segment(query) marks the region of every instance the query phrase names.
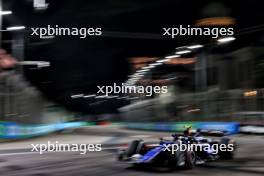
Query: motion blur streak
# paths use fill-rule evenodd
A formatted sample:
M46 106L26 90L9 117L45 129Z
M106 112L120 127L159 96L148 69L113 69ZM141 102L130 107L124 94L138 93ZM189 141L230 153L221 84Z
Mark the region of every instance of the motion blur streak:
M103 152L89 153L86 155L79 155L78 153L70 152L66 152L44 153L42 156L29 153L21 155L17 152L25 152L29 149L6 149L5 153L11 153L12 155L1 156L1 166L0 171L5 173L6 176L17 175L23 176L36 175L50 175L63 176L67 173L66 175L95 175L102 176L108 174L117 176L121 176L125 174L131 176L138 174L145 176L156 175L173 175L177 174L182 176L187 175L213 175L220 176L224 174L247 175L263 175L264 171L264 166L263 162L264 154L259 152L259 147L264 145L263 140L261 136L254 137L244 136L236 136L235 138L238 142L240 147L238 152L241 153L234 161L225 161L208 163L204 166L195 169L191 171L186 171L182 170L170 173L169 172L156 169L148 169L140 170L131 168L124 164L115 162L115 150L103 150ZM51 137L52 138L63 138L68 141L76 138L83 142L83 138L78 138L82 135L87 134L86 142L98 140L97 137L102 138L104 137L103 149L111 144L108 142L117 143L123 143L128 141L134 139L136 135L140 135L144 139L149 141L153 140L157 136L165 136L170 135L167 133L143 132L123 130L116 128L86 128L72 133L65 136L65 134ZM89 134L100 134L96 137ZM20 145L18 141L15 145ZM0 150L2 154L4 151Z
M101 1L83 0L0 0L0 176L122 176L189 175L219 176L228 175L241 176L264 175L264 155L262 151L264 130L264 14L262 1L258 0L245 0L241 1L223 0L200 1L196 0L105 0ZM211 153L183 153L181 160L173 155L162 155L160 144L169 142L173 144L177 142L192 142L214 144L237 144L234 157L232 152L220 152L218 156ZM102 144L102 151L88 152L84 155L73 151L32 153L32 146L46 145L49 141L58 141L62 144L80 146ZM170 167L188 165L189 170L180 169L173 172L165 172L161 169L152 167L142 168L132 167L117 161L119 159L125 162L134 161L151 162L160 157L164 157L157 163ZM132 146L130 152L121 149L125 146ZM156 144L156 148L150 145L144 145L144 141ZM133 87L133 90L123 91L124 86ZM234 160L224 160L223 154ZM222 135L220 142L215 139ZM207 29L199 32L194 29Z

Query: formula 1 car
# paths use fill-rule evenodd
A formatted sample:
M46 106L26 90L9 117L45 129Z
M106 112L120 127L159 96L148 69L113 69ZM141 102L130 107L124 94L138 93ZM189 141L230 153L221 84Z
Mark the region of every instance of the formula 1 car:
M233 159L234 154L236 147L235 141L229 138L225 137L220 138L220 140L214 140L210 138L206 138L201 136L197 133L190 135L178 135L174 134L172 135L173 139L171 140L165 140L161 138L159 142L155 143L149 143L142 140L135 140L130 143L127 148L121 149L118 153L118 161L125 161L131 163L135 166L144 166L151 165L157 167L165 167L171 170L178 168L192 169L195 165L202 164L208 161L211 161L219 159ZM180 150L179 149L175 150L176 146L180 146L184 145L188 145L195 144L200 147L199 150L188 149ZM224 150L218 150L225 147L222 146L229 146Z

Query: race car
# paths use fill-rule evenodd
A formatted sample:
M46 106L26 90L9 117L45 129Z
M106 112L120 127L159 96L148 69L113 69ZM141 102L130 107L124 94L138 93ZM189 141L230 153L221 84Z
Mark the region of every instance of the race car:
M164 140L162 137L159 142L153 143L145 142L141 139L132 141L127 148L120 149L118 153L118 160L127 162L132 164L135 166L144 166L151 165L157 167L164 167L173 170L179 168L192 169L196 165L204 164L206 162L215 160L220 159L233 159L234 153L236 149L236 144L234 140L226 137L223 137L217 140L212 139L204 137L200 135L199 131L194 134L190 132L190 129L186 129L183 135L179 135L175 134L172 135L173 139L171 140ZM178 148L184 145L189 146L200 146L194 150L194 148L185 148L183 151ZM226 150L218 150L223 148L223 146L227 146ZM178 147L176 151L176 146Z

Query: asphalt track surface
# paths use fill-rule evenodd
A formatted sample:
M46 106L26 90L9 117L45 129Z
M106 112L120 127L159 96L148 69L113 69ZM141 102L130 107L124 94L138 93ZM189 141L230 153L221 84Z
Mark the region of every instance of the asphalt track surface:
M235 159L231 161L216 161L208 163L202 166L198 166L191 170L179 170L172 172L161 170L156 168L140 169L134 168L125 163L117 162L114 147L110 147L104 148L104 150L100 152L92 152L82 155L72 152L58 152L46 153L42 155L30 152L28 149L18 149L2 151L0 154L0 175L3 176L151 176L160 175L169 176L173 175L186 176L198 175L205 176L233 176L264 175L264 136L242 136L234 136L239 146ZM153 133L136 131L131 132L113 131L112 133L108 131L107 134L113 137L110 141L127 141L137 137L154 138L157 133ZM104 135L98 133L94 133L98 135Z

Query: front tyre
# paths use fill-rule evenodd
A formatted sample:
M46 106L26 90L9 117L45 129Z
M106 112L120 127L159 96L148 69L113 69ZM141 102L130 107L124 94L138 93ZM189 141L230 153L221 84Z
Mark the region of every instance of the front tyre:
M133 155L137 153L139 145L140 145L141 141L142 140L135 140L131 142L126 152L127 157L131 157Z
M117 160L119 161L123 161L126 156L126 151L124 150L120 150L118 151Z

